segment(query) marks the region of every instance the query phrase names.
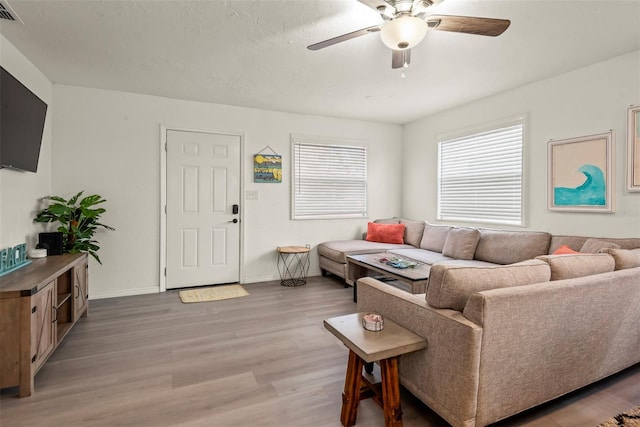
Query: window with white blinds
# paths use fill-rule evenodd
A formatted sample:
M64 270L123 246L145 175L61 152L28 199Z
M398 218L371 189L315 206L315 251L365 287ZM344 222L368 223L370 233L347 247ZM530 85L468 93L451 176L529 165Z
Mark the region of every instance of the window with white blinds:
M494 129L451 139L439 141L438 200L437 218L442 220L489 223L511 225L524 225L522 210L523 198L523 118Z
M367 152L365 146L349 146L296 140L292 138L293 150L292 217L297 219L348 218L367 216Z

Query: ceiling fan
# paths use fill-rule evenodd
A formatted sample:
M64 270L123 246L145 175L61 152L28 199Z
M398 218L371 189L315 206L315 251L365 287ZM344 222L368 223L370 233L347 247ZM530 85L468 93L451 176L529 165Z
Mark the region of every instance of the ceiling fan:
M380 32L383 43L392 50L392 69L408 67L411 59L411 49L421 42L429 29L495 37L503 33L510 25L510 20L488 18L446 15L427 15L429 7L443 0L357 0L361 3L379 12L385 23L378 25L372 26L335 37L308 46L308 50L318 50L332 45L375 32Z

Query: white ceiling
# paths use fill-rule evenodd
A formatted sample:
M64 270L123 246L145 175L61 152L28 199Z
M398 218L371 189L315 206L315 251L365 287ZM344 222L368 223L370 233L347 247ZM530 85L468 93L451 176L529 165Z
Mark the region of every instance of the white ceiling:
M377 13L355 0L207 0L203 1L159 0L9 0L10 5L25 24L0 20L0 31L54 83L109 89L174 98L283 111L400 123L405 123L427 115L518 86L640 49L640 0L446 0L432 8L434 13L511 19L511 27L497 38L433 31L412 51L412 62L405 79L401 79L399 70L391 70L391 52L382 44L378 34L371 34L317 51L306 50L307 45L382 22Z

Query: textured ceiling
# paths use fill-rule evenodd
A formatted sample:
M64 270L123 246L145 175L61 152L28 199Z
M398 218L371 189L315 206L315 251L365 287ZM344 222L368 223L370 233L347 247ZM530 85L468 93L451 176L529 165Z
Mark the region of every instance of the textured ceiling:
M432 8L434 13L511 19L511 28L497 38L433 31L412 51L412 63L403 80L399 70L391 70L391 52L382 44L378 34L371 34L314 52L306 49L309 44L382 22L378 14L355 0L182 1L9 0L10 5L25 24L0 21L0 31L54 83L109 89L183 99L283 111L401 123L518 86L640 49L640 0L499 0L446 0Z

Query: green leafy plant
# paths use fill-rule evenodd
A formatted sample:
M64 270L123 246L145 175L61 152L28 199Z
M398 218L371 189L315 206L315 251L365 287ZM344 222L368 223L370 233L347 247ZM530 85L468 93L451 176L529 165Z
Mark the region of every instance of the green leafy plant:
M93 256L102 265L97 253L100 248L97 241L92 238L99 227L109 230L115 229L98 221L105 211L104 207L95 208L95 206L107 201L98 195L92 195L79 199L84 192L83 190L68 200L58 196L47 196L42 199L53 201L49 206L39 211L33 222L50 223L59 221L58 231L63 233L64 252L71 253L86 252Z

